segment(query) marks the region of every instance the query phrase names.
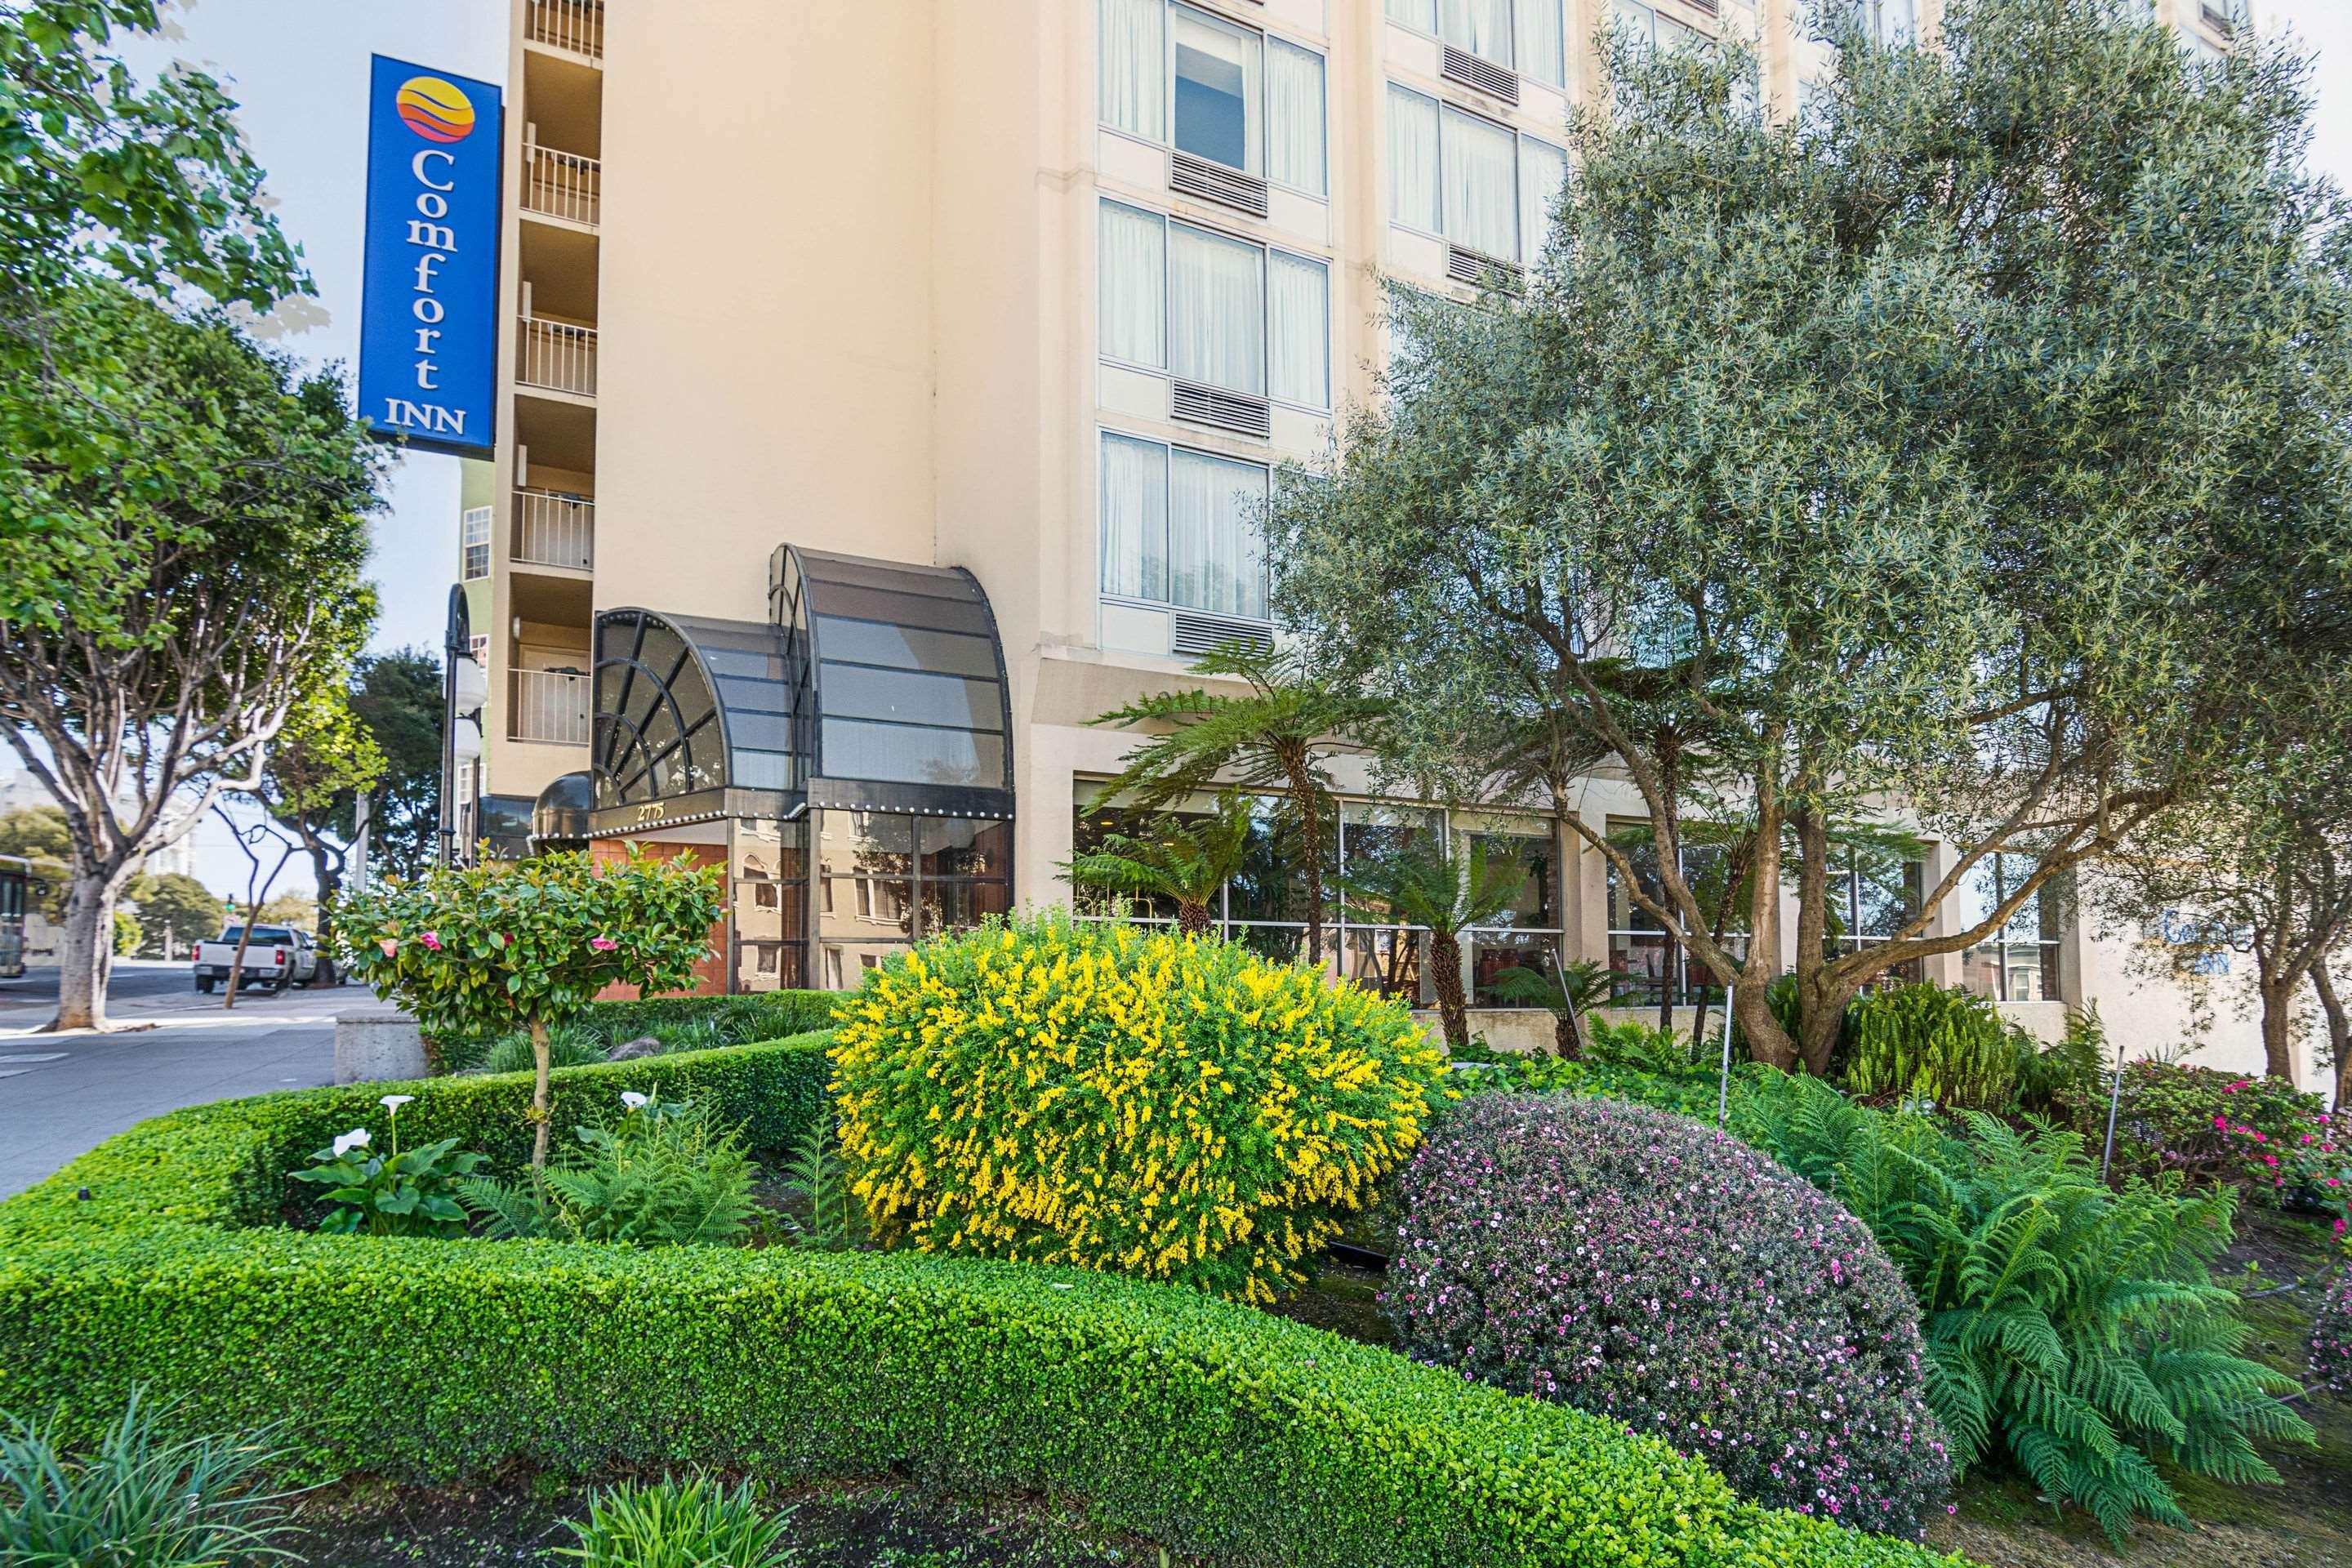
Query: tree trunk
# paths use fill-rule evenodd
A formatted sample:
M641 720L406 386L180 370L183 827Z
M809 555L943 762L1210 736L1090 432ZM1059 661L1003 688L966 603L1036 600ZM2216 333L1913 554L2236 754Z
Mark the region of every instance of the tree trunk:
M530 1116L534 1125L532 1167L535 1176L543 1171L546 1161L550 1133L550 1043L548 1031L543 1021L534 1017L530 1026L534 1061L534 1080Z
M240 929L238 941L226 980L224 1010L233 1009L239 991L253 928L258 917L258 903L249 906Z
M1555 1047L1557 1056L1563 1060L1580 1060L1582 1056L1581 1043L1574 1016L1570 1011L1564 1008L1556 1016Z
M1737 989L1732 1003L1734 1021L1747 1038L1750 1058L1786 1072L1795 1070L1798 1061L1797 1048L1772 1013L1763 986L1744 984Z
M106 1027L106 1004L112 958L112 919L119 889L117 878L106 875L76 875L69 890L60 938L58 1007L48 1027L52 1031Z
M1822 972L1827 961L1827 877L1828 837L1826 825L1815 812L1805 810L1790 814L1800 852L1798 927L1795 959L1799 1018L1799 1058L1809 1076L1827 1077L1843 1017L1831 1010Z
M1747 1038L1751 1059L1785 1071L1794 1071L1799 1063L1798 1047L1771 1013L1765 992L1779 972L1783 816L1775 781L1768 776L1760 784L1750 907L1749 945L1735 1000L1734 1016Z
M1286 759L1284 764L1290 795L1300 815L1302 850L1306 888L1306 942L1307 962L1320 968L1324 962L1323 933L1324 896L1320 868L1321 826L1317 789L1303 758Z
M1207 934L1211 924L1209 908L1206 904L1183 901L1180 900L1178 906L1178 928L1182 934L1196 938Z
M2352 1096L2352 1019L2336 990L2325 955L2311 966L2312 982L2326 1017L2334 1081L2332 1110L2341 1116Z
M2305 975L2289 968L2288 936L2285 931L2266 931L2258 927L2253 932L2262 1037L2265 1058L2265 1076L2283 1079L2292 1087L2295 1079L2292 1034L2293 998Z
M1429 935L1431 973L1442 1024L1449 1051L1460 1049L1469 1044L1459 943L1454 938L1432 931Z

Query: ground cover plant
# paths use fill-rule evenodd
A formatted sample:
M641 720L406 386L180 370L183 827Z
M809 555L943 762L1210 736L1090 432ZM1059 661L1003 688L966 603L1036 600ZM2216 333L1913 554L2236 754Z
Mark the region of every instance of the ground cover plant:
M1904 1279L1853 1215L1748 1146L1680 1117L1617 1100L1491 1094L1447 1115L1402 1179L1399 1248L1382 1300L1402 1352L1498 1386L1590 1410L1709 1460L1742 1494L1867 1530L1914 1537L1948 1492L1955 1470L1939 1425L1928 1410L1918 1310Z
M842 1148L876 1233L922 1250L1107 1269L1264 1303L1296 1287L1312 1258L1417 1142L1444 1061L1402 1005L1351 988L1330 988L1312 968L1273 963L1236 943L1048 912L934 941L873 973L845 1008L835 1047Z
M705 1101L663 1099L657 1089L650 1094L625 1090L616 1110L574 1128L574 1139L548 1168L513 1182L472 1175L457 1184L460 1196L494 1237L546 1237L638 1246L728 1245L742 1241L752 1230L754 1166L739 1127L728 1121Z

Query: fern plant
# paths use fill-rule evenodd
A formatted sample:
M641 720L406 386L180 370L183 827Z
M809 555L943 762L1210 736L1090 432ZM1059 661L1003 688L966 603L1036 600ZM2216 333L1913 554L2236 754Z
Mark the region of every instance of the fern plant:
M2311 1441L2310 1427L2281 1401L2294 1382L2238 1353L2247 1336L2230 1292L2210 1281L2206 1262L2230 1242L2232 1197L2226 1190L2192 1197L2136 1181L2118 1193L2103 1185L2078 1134L2046 1127L2023 1133L1982 1112L1967 1112L1965 1139L1929 1116L1887 1114L1855 1106L1818 1080L1779 1078L1742 1101L1740 1134L1835 1197L1864 1221L1901 1268L1919 1298L1930 1361L1928 1395L1964 1466L2006 1458L2055 1500L2083 1506L2118 1543L2137 1516L2182 1527L2189 1523L2157 1461L2233 1485L2277 1480L2256 1441Z
M2016 1029L2003 1021L1990 1000L1960 989L1921 984L1898 986L1856 1001L1845 1023L1848 1055L1846 1087L1858 1096L1869 1100L1924 1100L1947 1109L2005 1110L2014 1101L2021 1056L2032 1054Z
M537 1178L517 1184L476 1177L460 1184L463 1198L494 1237L554 1237L641 1246L734 1244L748 1235L754 1209L751 1189L756 1173L739 1130L721 1125L705 1105L631 1093L623 1095L625 1113L615 1121L575 1129L578 1142Z
M810 1207L806 1219L786 1215L782 1223L785 1235L798 1245L813 1250L843 1251L854 1247L859 1231L859 1209L838 1153L837 1133L829 1118L821 1118L812 1124L796 1146L783 1171L790 1184L799 1190Z

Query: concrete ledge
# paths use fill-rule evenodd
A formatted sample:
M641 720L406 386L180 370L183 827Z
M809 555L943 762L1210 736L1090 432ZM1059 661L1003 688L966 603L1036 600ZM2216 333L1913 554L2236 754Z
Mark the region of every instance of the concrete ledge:
M418 1026L414 1019L394 1009L341 1015L335 1019L334 1083L340 1085L372 1081L416 1079L428 1075L428 1066Z

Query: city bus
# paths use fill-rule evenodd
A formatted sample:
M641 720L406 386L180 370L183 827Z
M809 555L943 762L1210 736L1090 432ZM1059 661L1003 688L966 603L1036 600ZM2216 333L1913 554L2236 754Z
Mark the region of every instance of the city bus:
M30 862L16 857L0 856L0 980L22 977L26 972L26 923L30 893Z

